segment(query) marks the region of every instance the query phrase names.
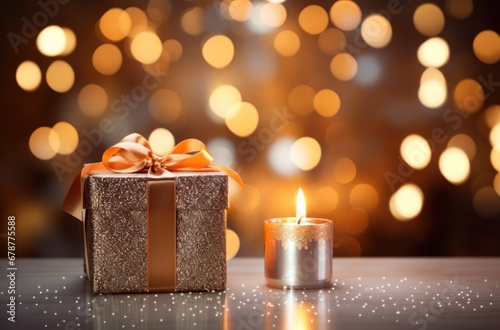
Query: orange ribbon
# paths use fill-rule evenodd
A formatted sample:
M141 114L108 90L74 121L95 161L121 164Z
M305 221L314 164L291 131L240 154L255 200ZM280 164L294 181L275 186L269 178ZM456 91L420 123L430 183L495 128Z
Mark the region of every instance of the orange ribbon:
M76 218L82 220L82 207L83 203L82 182L88 174L97 173L108 173L109 171L119 173L130 173L147 171L150 179L159 179L171 176L168 171L203 172L221 171L225 173L238 184L247 192L246 188L238 173L229 168L222 165L212 164L213 157L204 144L200 141L196 139L186 139L177 144L166 156L160 157L154 154L148 141L142 136L136 133L132 133L121 140L116 144L106 150L102 157L102 162L89 164L84 167L81 172L75 179L70 188L63 204L62 209Z

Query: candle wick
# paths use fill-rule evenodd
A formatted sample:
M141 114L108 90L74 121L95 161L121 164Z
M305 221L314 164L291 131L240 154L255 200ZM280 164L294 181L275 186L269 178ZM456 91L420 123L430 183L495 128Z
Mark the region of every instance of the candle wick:
M298 217L297 220L297 224L299 225L301 221L304 216L305 215L302 215Z

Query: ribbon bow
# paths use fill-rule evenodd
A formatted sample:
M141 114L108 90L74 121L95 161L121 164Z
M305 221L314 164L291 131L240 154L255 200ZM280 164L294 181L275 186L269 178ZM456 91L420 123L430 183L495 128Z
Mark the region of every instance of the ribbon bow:
M238 184L247 192L246 188L238 173L227 167L217 164L212 164L213 157L204 144L200 141L196 139L186 139L177 144L166 156L160 157L154 154L150 145L146 138L136 133L132 133L121 140L116 144L107 149L102 156L102 162L89 164L84 167L79 175L75 179L70 188L63 204L62 209L78 219L82 220L81 212L82 208L82 179L92 173L114 172L119 173L128 173L143 172L147 171L149 177L153 179L171 176L170 171L205 172L220 171L225 173Z

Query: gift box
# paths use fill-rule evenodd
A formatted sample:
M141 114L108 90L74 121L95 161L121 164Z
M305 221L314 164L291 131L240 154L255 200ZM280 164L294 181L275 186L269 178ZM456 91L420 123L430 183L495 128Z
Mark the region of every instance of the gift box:
M161 292L224 290L226 285L226 210L228 206L228 177L232 179L246 191L245 185L237 173L227 167L212 163L213 157L201 141L194 139L183 140L164 156L154 154L148 140L133 132L105 151L101 162L86 165L74 180L62 205L62 209L83 222L85 249L85 270L94 293Z
M148 175L144 173L121 174L109 173L89 175L83 185L84 194L83 199L87 274L94 293L146 292L151 291L199 291L224 290L226 285L226 210L228 206L228 175L218 172L179 172L175 174L175 195L161 194L159 203L173 203L167 198L175 198L176 218L175 223L169 228L164 228L165 233L157 233L157 240L175 240L175 251L167 251L165 247L155 246L163 242L151 242L154 237L148 229L148 212L158 212L148 209L148 192ZM151 263L173 263L165 267L175 267L175 285L169 288L154 288L148 284L148 273L152 267ZM151 249L163 249L156 260L148 260L148 254L152 253ZM175 261L168 261L167 253L175 253ZM166 222L167 214L161 214L160 221ZM149 230L161 230L156 227ZM169 231L175 231L173 237Z

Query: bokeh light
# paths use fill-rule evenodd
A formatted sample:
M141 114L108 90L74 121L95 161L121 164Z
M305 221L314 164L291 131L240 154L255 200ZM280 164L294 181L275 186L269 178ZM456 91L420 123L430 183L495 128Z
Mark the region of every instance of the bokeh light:
M152 30L148 23L149 22L147 14L141 9L137 7L129 7L125 9L126 14L130 17L131 25L130 32L128 32L128 37L133 38L140 32L148 31L152 31Z
M151 96L148 104L149 112L152 118L159 122L166 123L170 123L178 119L181 114L182 110L182 104L181 99L174 91L167 89L162 88L155 91Z
M239 22L243 22L248 20L249 19L252 12L253 6L252 2L249 0L240 0L238 1L231 1L228 8L229 16L234 20Z
M495 31L489 30L484 30L479 33L474 39L473 44L473 49L474 53L478 59L487 64L493 64L498 62L500 58L500 36Z
M462 149L455 147L445 148L439 159L439 167L440 171L445 178L450 182L456 185L464 183L468 178L470 174L470 164L469 159L467 155Z
M322 214L327 214L333 212L337 207L339 199L337 192L331 187L325 186L318 189L314 195L314 198L312 202L314 209L318 212Z
M34 156L41 160L48 160L54 157L57 153L59 151L60 143L59 137L56 131L49 127L38 127L31 135L29 141L29 148Z
M474 6L472 0L446 0L445 3L445 8L448 13L453 17L457 19L463 19L467 18L472 14Z
M488 187L483 187L476 192L473 197L473 205L476 213L483 217L487 218L491 218L500 215L500 198L493 187L487 186Z
M111 8L103 14L99 22L99 27L101 32L103 36L109 40L114 42L119 41L125 38L129 33L132 27L132 21L130 16L128 12L120 8Z
M144 64L150 64L156 61L160 58L163 48L162 42L158 36L154 32L148 31L138 33L132 40L131 45L131 52L134 58L138 61Z
M448 141L447 148L456 147L462 149L466 154L469 160L473 160L476 154L476 144L472 138L469 135L465 134L458 134L454 136Z
M348 222L347 220L345 224L345 228L346 232L350 235L358 235L364 232L367 228L369 224L369 217L367 212L362 208L357 207L352 209L348 212L347 216Z
M315 90L311 87L307 85L299 85L294 88L290 93L288 97L288 104L291 110L300 115L308 115L314 111L313 105L313 101L316 94Z
M142 66L146 72L155 77L161 77L165 75L170 67L171 63L170 55L167 50L163 47L161 51L161 55L160 56L157 60L152 63L146 64L142 64Z
M379 202L379 198L378 194L376 190L372 185L364 183L360 183L362 184L358 184L352 188L349 197L349 201L353 207L359 207L364 209L368 212L375 211L377 207Z
M483 112L483 117L486 124L489 128L493 128L495 126L499 123L500 123L500 105L495 104L490 106Z
M268 156L268 162L274 172L284 176L289 176L295 174L300 170L293 163L290 153L294 140L290 138L282 138L274 142L269 149ZM245 150L245 154L248 154L252 159L256 156L257 152L255 148L249 148Z
M260 9L260 15L262 22L270 27L275 28L281 26L286 21L287 13L285 7L281 4L269 3L265 3Z
M500 196L500 173L497 173L495 176L493 183L493 186L496 193Z
M490 153L490 161L493 167L496 171L500 172L500 144L495 144L497 145L494 145Z
M431 37L440 34L443 29L445 24L445 20L444 15L442 11L437 5L429 3L424 3L419 6L415 11L413 18L413 22L418 32L425 36Z
M390 22L383 16L379 14L372 14L365 19L362 24L361 29L361 34L365 42L372 47L377 48L382 48L387 46L390 42L392 38L392 28Z
M421 189L416 185L412 183L406 183L399 188L391 197L389 203L389 208L392 215L398 220L403 221L407 221L416 218L420 213L422 209L424 201L424 195Z
M324 117L329 118L327 117L332 117L337 114L340 109L341 103L340 97L338 95L335 91L328 89L323 89L317 93L314 97L313 102L313 106L317 113Z
M92 62L95 69L100 73L106 75L112 75L116 73L120 68L122 64L122 56L121 52L119 48L113 44L103 44L96 49L93 54L92 58Z
M498 125L493 126L490 132L489 137L490 144L493 146L499 143L500 143L500 124L496 124Z
M428 67L433 67L437 68L441 67L447 63L450 55L448 43L443 39L439 37L434 37L427 40L421 44L417 51L417 57L419 61L423 66Z
M330 9L330 18L333 24L340 29L344 31L352 31L360 24L362 16L361 14L361 10L357 4L353 1L336 1Z
M100 116L106 109L108 105L108 97L107 93L104 88L96 84L88 84L81 89L78 96L78 104L81 111L85 114L92 117Z
M333 174L336 181L342 184L347 184L354 180L357 172L355 162L350 159L344 157L335 162L333 169Z
M297 34L290 30L283 30L278 33L274 39L274 48L280 55L288 57L295 55L298 51L300 47L300 40Z
M321 155L322 153L320 144L312 137L302 137L295 141L291 147L290 152L290 156L294 164L301 170L308 171L313 169L317 166L321 159Z
M419 135L415 134L411 134L405 138L402 142L400 146L400 151L401 155L405 162L413 168L419 170L425 168L429 163L431 159L432 152L429 144L426 139Z
M318 40L318 45L321 50L326 54L332 56L344 51L346 44L346 39L345 35L341 30L334 28L328 28L319 35Z
M254 132L257 127L259 120L259 115L257 110L253 104L246 102L239 102L241 103L234 104L227 113L225 119L226 126L228 127L231 132L240 137L246 137L250 135Z
M446 101L447 97L447 87L446 80L444 76L440 70L435 68L427 68L423 73L420 80L420 86L418 92L418 97L421 104L428 108L433 109L441 107Z
M64 49L61 54L61 56L66 56L72 53L76 47L77 41L76 35L75 35L74 31L69 28L63 26L63 30L65 34L65 45Z
M59 137L59 146L57 152L62 155L68 155L74 152L78 146L79 138L78 133L74 126L66 122L62 121L55 124L52 129Z
M246 28L252 32L250 33L266 34L274 29L264 22L261 13L262 8L267 4L264 2L254 2L253 8L250 14L250 18L245 23Z
M60 93L64 93L70 90L74 83L75 79L75 75L73 69L67 62L60 60L55 60L48 68L46 74L46 79L47 83L51 89L55 91Z
M239 250L240 246L240 240L237 234L232 230L227 228L226 233L226 259L229 260L235 257L237 254Z
M160 157L166 155L175 145L175 139L172 133L168 130L164 128L157 128L153 130L149 136L148 140L151 146L153 153Z
M358 66L355 58L351 55L347 53L340 53L335 56L332 60L330 64L330 70L334 77L342 81L348 81L354 78L357 72ZM349 2L348 0L344 2Z
M210 95L209 100L209 104L210 108L215 114L221 118L225 118L230 109L236 104L240 104L242 100L241 94L237 88L231 85L221 85L214 89Z
M316 5L309 5L303 9L300 13L298 18L298 22L301 28L306 32L310 34L315 35L322 33L327 28L329 21L328 15L325 9L320 6Z
M227 36L221 35L215 35L208 39L204 44L202 50L202 55L206 62L215 68L223 68L230 64L233 58L234 54L234 47L232 41Z
M455 87L453 95L455 103L459 109L467 113L473 113L477 111L482 108L484 102L485 96L484 91L481 85L474 79L467 78L460 81Z
M23 90L28 91L33 91L37 89L41 83L42 77L41 71L39 67L35 62L29 61L23 61L18 67L16 71L16 82Z
M61 55L64 51L66 47L66 34L64 30L59 26L55 25L50 26L46 27L37 35L36 44L38 49L43 55L52 57Z
M204 11L202 7L193 7L185 12L182 17L181 21L181 25L184 31L189 34L194 36L201 35L204 31Z
M163 43L163 47L167 52L169 54L169 58L171 62L175 62L179 60L182 56L183 52L183 48L182 45L178 40L174 39L168 39Z

